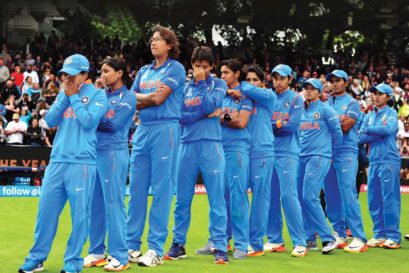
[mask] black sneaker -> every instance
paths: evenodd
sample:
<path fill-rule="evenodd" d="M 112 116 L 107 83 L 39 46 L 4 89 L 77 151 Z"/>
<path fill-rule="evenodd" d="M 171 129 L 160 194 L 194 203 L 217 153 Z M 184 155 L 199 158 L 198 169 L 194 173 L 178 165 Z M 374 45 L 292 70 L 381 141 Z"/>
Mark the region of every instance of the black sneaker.
<path fill-rule="evenodd" d="M 409 234 L 408 234 L 403 237 L 407 240 L 409 240 Z"/>
<path fill-rule="evenodd" d="M 184 246 L 177 244 L 179 243 L 173 242 L 172 245 L 167 253 L 165 254 L 164 259 L 167 260 L 176 260 L 187 257 L 185 248 L 184 247 Z"/>

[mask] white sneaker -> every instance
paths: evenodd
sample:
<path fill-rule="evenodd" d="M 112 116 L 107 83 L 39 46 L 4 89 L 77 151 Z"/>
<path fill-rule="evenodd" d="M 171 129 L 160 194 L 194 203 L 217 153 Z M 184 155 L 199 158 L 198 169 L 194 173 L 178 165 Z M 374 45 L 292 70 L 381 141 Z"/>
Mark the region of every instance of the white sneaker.
<path fill-rule="evenodd" d="M 90 254 L 84 258 L 84 266 L 85 268 L 94 267 L 100 267 L 105 265 L 108 263 L 106 255 L 102 254 Z"/>
<path fill-rule="evenodd" d="M 305 257 L 307 253 L 307 247 L 305 246 L 295 246 L 292 252 L 291 251 L 291 256 L 294 257 Z"/>
<path fill-rule="evenodd" d="M 346 247 L 347 245 L 348 247 L 348 244 L 346 238 L 340 237 L 337 232 L 335 232 L 334 230 L 333 235 L 335 239 L 337 244 L 337 248 L 342 248 L 342 249 Z"/>
<path fill-rule="evenodd" d="M 267 252 L 280 252 L 285 251 L 285 248 L 283 243 L 281 244 L 266 242 L 263 246 L 263 250 Z"/>
<path fill-rule="evenodd" d="M 323 245 L 322 254 L 329 254 L 330 252 L 336 248 L 337 248 L 337 244 L 336 241 L 329 241 L 331 242 L 327 242 Z"/>
<path fill-rule="evenodd" d="M 386 239 L 387 238 L 372 238 L 367 242 L 367 246 L 370 247 L 382 247 L 383 243 L 385 243 Z"/>
<path fill-rule="evenodd" d="M 145 266 L 152 267 L 163 264 L 163 258 L 158 255 L 157 254 L 154 250 L 149 249 L 143 256 L 139 258 L 139 260 L 138 264 L 141 266 Z"/>
<path fill-rule="evenodd" d="M 130 267 L 130 263 L 128 263 L 124 265 L 120 263 L 117 259 L 113 258 L 111 258 L 110 262 L 106 265 L 104 266 L 104 270 L 106 271 L 110 271 L 117 272 L 126 270 Z"/>
<path fill-rule="evenodd" d="M 142 258 L 142 252 L 139 250 L 130 250 L 132 249 L 128 250 L 128 261 L 132 262 L 133 263 L 138 263 L 140 258 L 141 256 Z"/>
<path fill-rule="evenodd" d="M 344 249 L 345 252 L 352 253 L 361 253 L 367 251 L 368 247 L 364 241 L 363 241 L 359 238 L 354 238 L 350 244 L 346 247 Z"/>
<path fill-rule="evenodd" d="M 392 249 L 397 249 L 401 247 L 400 244 L 390 239 L 387 239 L 382 245 L 383 248 Z"/>

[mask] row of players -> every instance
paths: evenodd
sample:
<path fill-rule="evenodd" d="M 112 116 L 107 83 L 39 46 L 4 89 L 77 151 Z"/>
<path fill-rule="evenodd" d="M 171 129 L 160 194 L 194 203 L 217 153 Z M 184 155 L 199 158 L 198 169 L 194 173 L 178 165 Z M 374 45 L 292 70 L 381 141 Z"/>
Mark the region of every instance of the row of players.
<path fill-rule="evenodd" d="M 283 250 L 281 208 L 282 204 L 293 245 L 292 256 L 304 257 L 308 250 L 317 249 L 316 232 L 323 243 L 322 253 L 327 254 L 337 247 L 344 247 L 346 252 L 361 253 L 372 247 L 400 248 L 400 231 L 399 154 L 396 146 L 397 116 L 386 104 L 392 89 L 384 83 L 372 88 L 375 110 L 363 118 L 358 103 L 345 92 L 348 76 L 343 70 L 336 70 L 327 75 L 334 95 L 327 104 L 318 100 L 323 86 L 318 79 L 310 79 L 303 84 L 304 98 L 289 89 L 292 70 L 282 63 L 272 70 L 275 92 L 262 87 L 263 72 L 254 66 L 246 72 L 246 81 L 241 81 L 241 65 L 236 60 L 226 60 L 220 65 L 221 80 L 210 75 L 215 60 L 209 47 L 196 47 L 191 58 L 195 78 L 185 84 L 185 68 L 176 60 L 179 53 L 177 37 L 170 29 L 158 26 L 154 30 L 150 43 L 154 61 L 140 70 L 130 90 L 126 86 L 128 77 L 124 60 L 108 58 L 102 65 L 102 76 L 94 85 L 107 87 L 104 93 L 88 82 L 89 61 L 78 53 L 67 58 L 60 73 L 64 76 L 64 88 L 39 124 L 46 128 L 59 126 L 46 172 L 40 199 L 33 246 L 18 272 L 30 272 L 42 270 L 57 229 L 59 216 L 68 198 L 71 205 L 72 231 L 66 250 L 62 273 L 80 273 L 83 267 L 104 265 L 106 271 L 121 271 L 129 268 L 129 261 L 146 266 L 162 265 L 164 259 L 172 260 L 186 257 L 185 247 L 195 183 L 199 172 L 203 175 L 210 207 L 208 244 L 198 254 L 212 253 L 216 264 L 228 264 L 227 248 L 229 239 L 234 238 L 234 259 L 263 255 L 263 240 L 267 233 L 270 244 L 266 246 L 271 251 Z M 368 190 L 370 212 L 374 223 L 374 238 L 366 241 L 355 185 L 358 143 L 369 143 L 371 147 Z M 165 255 L 163 248 L 168 234 L 167 229 L 175 186 L 176 190 L 175 222 L 172 247 Z M 149 218 L 148 251 L 142 256 L 141 241 L 146 219 L 149 187 L 153 195 Z M 133 146 L 130 158 L 127 147 L 127 135 L 136 107 L 139 111 L 141 123 L 133 137 Z M 319 192 L 323 186 L 327 197 L 327 215 L 336 233 L 332 234 L 319 201 Z M 130 164 L 130 197 L 127 217 L 124 203 L 125 185 Z M 90 239 L 89 257 L 81 258 L 81 252 L 88 235 Z M 348 245 L 344 239 L 347 227 L 352 231 L 353 240 Z M 106 260 L 105 233 L 108 232 L 108 247 L 111 258 Z M 248 187 L 252 192 L 251 207 L 247 193 Z"/>

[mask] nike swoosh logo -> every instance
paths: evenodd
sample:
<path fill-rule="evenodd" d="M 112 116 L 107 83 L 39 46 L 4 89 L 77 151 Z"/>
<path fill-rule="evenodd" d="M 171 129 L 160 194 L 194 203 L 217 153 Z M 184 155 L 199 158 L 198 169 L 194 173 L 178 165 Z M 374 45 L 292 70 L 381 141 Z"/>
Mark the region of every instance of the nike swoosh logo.
<path fill-rule="evenodd" d="M 98 102 L 96 102 L 95 105 L 103 107 L 101 106 L 105 106 L 104 105 Z"/>
<path fill-rule="evenodd" d="M 169 156 L 164 156 L 163 155 L 162 160 L 165 160 L 169 158 Z"/>
<path fill-rule="evenodd" d="M 108 183 L 110 181 L 107 179 L 105 179 L 105 182 Z"/>
<path fill-rule="evenodd" d="M 359 248 L 359 246 L 349 246 L 349 249 L 355 249 Z"/>
<path fill-rule="evenodd" d="M 76 191 L 80 191 L 84 189 L 85 188 L 76 188 Z"/>
<path fill-rule="evenodd" d="M 234 179 L 238 178 L 240 176 L 233 176 Z"/>
<path fill-rule="evenodd" d="M 289 171 L 285 171 L 282 173 L 286 174 L 290 172 Z"/>
<path fill-rule="evenodd" d="M 261 176 L 262 175 L 258 176 L 255 176 L 255 179 L 259 179 Z"/>
<path fill-rule="evenodd" d="M 343 169 L 342 172 L 347 172 L 349 170 Z"/>
<path fill-rule="evenodd" d="M 299 108 L 303 106 L 297 105 L 295 105 L 294 108 Z"/>
<path fill-rule="evenodd" d="M 213 173 L 215 174 L 220 172 L 220 170 L 214 170 Z"/>

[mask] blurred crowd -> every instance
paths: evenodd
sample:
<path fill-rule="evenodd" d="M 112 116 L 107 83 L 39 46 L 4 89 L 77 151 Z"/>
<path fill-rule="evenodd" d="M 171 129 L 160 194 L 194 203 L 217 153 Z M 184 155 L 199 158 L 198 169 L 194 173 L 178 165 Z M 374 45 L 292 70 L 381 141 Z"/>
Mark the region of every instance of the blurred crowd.
<path fill-rule="evenodd" d="M 67 37 L 58 37 L 54 32 L 46 38 L 43 33 L 37 33 L 34 38 L 22 45 L 10 48 L 5 40 L 2 46 L 0 57 L 0 144 L 52 145 L 55 129 L 45 131 L 38 126 L 38 122 L 56 98 L 62 84 L 58 72 L 62 67 L 65 57 L 74 53 L 81 53 L 88 57 L 91 67 L 90 80 L 94 81 L 100 73 L 99 65 L 106 56 L 113 56 L 123 58 L 127 61 L 128 72 L 133 79 L 144 64 L 151 62 L 149 43 L 141 39 L 135 43 L 123 42 L 117 37 L 113 39 L 101 38 L 84 40 Z M 273 81 L 270 74 L 273 67 L 279 63 L 288 63 L 293 69 L 294 73 L 291 88 L 301 92 L 301 84 L 309 78 L 313 77 L 322 80 L 325 85 L 322 100 L 326 100 L 330 94 L 331 90 L 330 84 L 325 82 L 326 73 L 335 69 L 344 69 L 349 75 L 348 92 L 360 102 L 362 112 L 372 111 L 372 102 L 369 88 L 373 85 L 383 82 L 390 84 L 394 91 L 389 104 L 394 107 L 398 113 L 399 119 L 398 145 L 403 157 L 409 156 L 409 67 L 388 64 L 386 55 L 369 53 L 365 51 L 356 53 L 353 57 L 346 53 L 338 52 L 330 58 L 324 57 L 319 54 L 301 54 L 273 53 L 268 50 L 243 45 L 243 48 L 232 47 L 202 43 L 191 38 L 181 41 L 181 63 L 185 65 L 187 73 L 186 80 L 192 79 L 193 73 L 190 67 L 190 56 L 195 46 L 206 45 L 212 48 L 216 57 L 216 67 L 221 60 L 229 58 L 238 58 L 247 66 L 257 64 L 265 71 L 265 86 L 273 89 Z"/>

